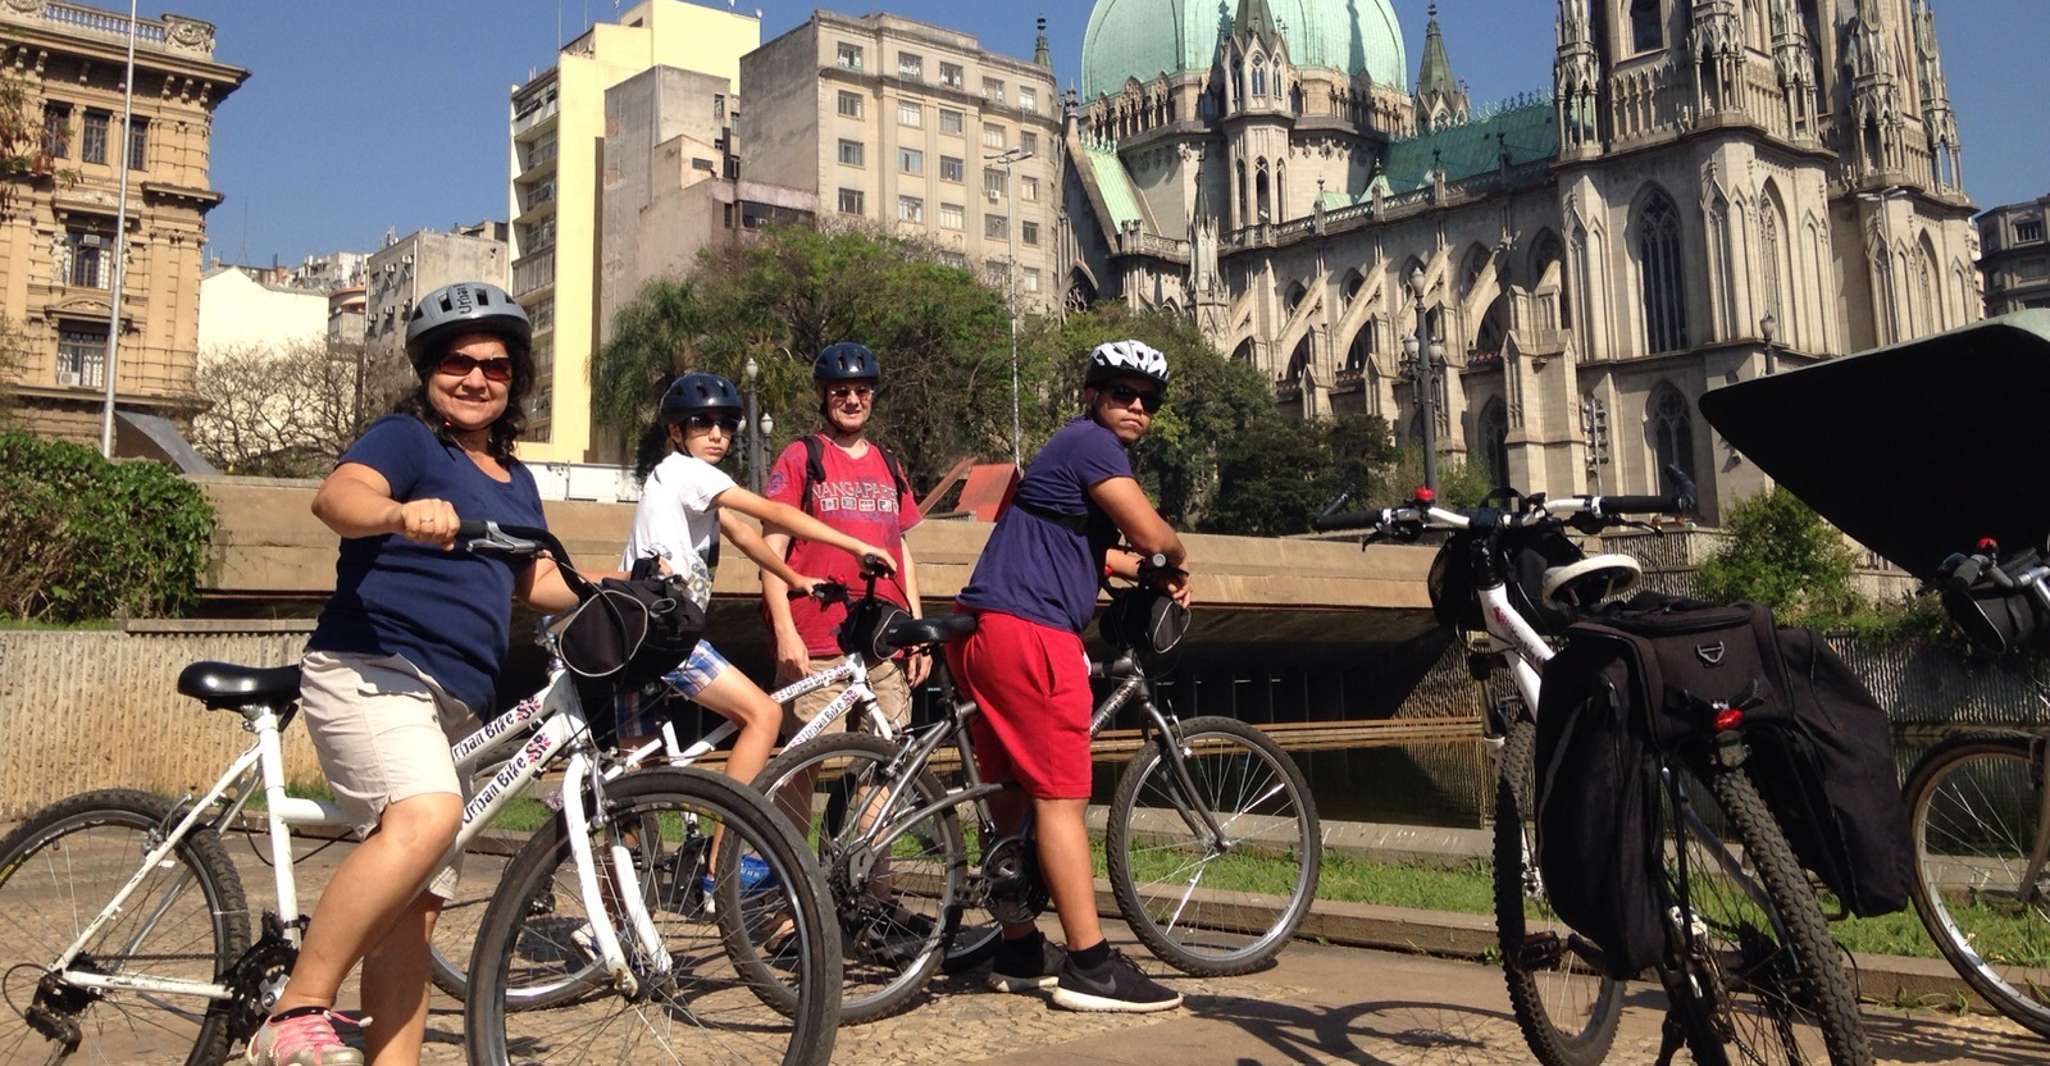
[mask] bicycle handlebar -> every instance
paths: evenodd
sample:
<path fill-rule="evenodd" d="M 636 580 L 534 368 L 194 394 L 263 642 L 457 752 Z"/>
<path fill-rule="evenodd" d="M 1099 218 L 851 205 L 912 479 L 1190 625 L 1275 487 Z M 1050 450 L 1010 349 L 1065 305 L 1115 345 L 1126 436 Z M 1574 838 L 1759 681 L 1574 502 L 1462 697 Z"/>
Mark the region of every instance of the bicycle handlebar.
<path fill-rule="evenodd" d="M 494 521 L 469 519 L 460 521 L 455 539 L 460 547 L 473 554 L 496 555 L 518 559 L 530 559 L 545 551 L 563 568 L 574 568 L 570 555 L 557 538 L 545 528 L 500 524 Z"/>

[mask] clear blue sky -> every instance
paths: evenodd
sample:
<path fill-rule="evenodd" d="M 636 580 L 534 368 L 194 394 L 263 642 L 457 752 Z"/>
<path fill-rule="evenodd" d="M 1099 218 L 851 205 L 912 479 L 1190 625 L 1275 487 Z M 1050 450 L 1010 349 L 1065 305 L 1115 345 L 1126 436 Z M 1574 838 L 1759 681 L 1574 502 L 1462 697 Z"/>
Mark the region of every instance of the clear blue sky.
<path fill-rule="evenodd" d="M 359 0 L 313 3 L 266 0 L 175 0 L 175 10 L 218 25 L 218 58 L 251 69 L 251 80 L 221 106 L 215 126 L 213 182 L 227 197 L 209 221 L 213 251 L 227 259 L 262 262 L 339 249 L 372 250 L 383 234 L 505 214 L 507 89 L 551 62 L 555 43 L 578 35 L 589 21 L 613 16 L 612 0 Z M 2050 61 L 2041 32 L 2044 0 L 1937 0 L 1938 27 L 1964 143 L 1968 190 L 1981 208 L 2050 193 L 2050 127 L 2041 111 L 2050 96 Z M 1452 63 L 1477 102 L 1549 87 L 1555 5 L 1551 0 L 1442 0 L 1440 16 Z M 1093 0 L 1044 0 L 1037 4 L 965 4 L 955 0 L 890 0 L 890 10 L 976 34 L 986 48 L 1030 58 L 1034 16 L 1045 15 L 1062 86 L 1076 80 L 1080 41 Z M 754 0 L 761 5 L 765 41 L 809 17 L 811 4 Z M 1426 0 L 1394 0 L 1406 29 L 1412 78 L 1423 35 Z"/>

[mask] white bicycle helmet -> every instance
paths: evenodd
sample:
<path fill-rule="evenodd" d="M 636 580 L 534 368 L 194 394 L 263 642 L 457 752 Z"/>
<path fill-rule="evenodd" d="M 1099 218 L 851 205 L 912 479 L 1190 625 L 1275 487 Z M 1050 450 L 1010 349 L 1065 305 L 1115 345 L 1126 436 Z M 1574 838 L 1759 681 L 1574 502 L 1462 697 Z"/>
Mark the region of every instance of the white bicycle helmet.
<path fill-rule="evenodd" d="M 1101 344 L 1090 353 L 1084 384 L 1093 385 L 1121 374 L 1134 374 L 1151 379 L 1164 388 L 1169 380 L 1169 369 L 1163 353 L 1137 340 L 1129 339 Z"/>
<path fill-rule="evenodd" d="M 1627 593 L 1638 584 L 1642 576 L 1642 564 L 1633 557 L 1616 554 L 1599 554 L 1567 565 L 1546 569 L 1542 580 L 1541 596 L 1545 605 L 1554 609 L 1584 610 Z"/>

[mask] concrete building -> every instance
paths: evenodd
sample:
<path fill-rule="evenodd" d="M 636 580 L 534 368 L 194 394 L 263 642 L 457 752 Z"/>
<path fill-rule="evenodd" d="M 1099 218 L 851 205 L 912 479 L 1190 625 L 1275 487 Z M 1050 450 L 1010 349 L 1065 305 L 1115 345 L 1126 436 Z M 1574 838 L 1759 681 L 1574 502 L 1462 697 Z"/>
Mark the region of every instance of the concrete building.
<path fill-rule="evenodd" d="M 330 347 L 360 347 L 366 342 L 366 286 L 359 284 L 339 288 L 328 295 L 325 338 Z"/>
<path fill-rule="evenodd" d="M 1961 148 L 1929 2 L 1915 0 L 1559 0 L 1551 90 L 1483 109 L 1466 101 L 1432 5 L 1414 91 L 1392 0 L 1097 0 L 1083 40 L 1082 95 L 1066 104 L 1061 285 L 1071 306 L 1106 299 L 1189 312 L 1217 346 L 1271 377 L 1281 411 L 1299 417 L 1372 412 L 1419 442 L 1422 406 L 1403 344 L 1423 327 L 1446 351 L 1435 404 L 1436 442 L 1523 491 L 1655 493 L 1673 466 L 1698 482 L 1708 522 L 1765 481 L 1693 414 L 1696 398 L 1713 385 L 1965 324 L 1983 316 L 1974 211 L 1963 190 Z"/>
<path fill-rule="evenodd" d="M 597 338 L 600 147 L 605 135 L 605 91 L 630 77 L 660 65 L 701 72 L 737 85 L 741 56 L 759 45 L 759 18 L 674 0 L 647 0 L 618 15 L 616 23 L 600 23 L 560 50 L 555 66 L 512 89 L 510 99 L 511 290 L 536 320 L 535 353 L 540 380 L 530 406 L 529 430 L 521 452 L 528 460 L 581 462 L 591 445 L 588 368 Z"/>
<path fill-rule="evenodd" d="M 388 236 L 385 246 L 370 255 L 366 266 L 361 339 L 371 364 L 382 367 L 402 365 L 407 318 L 419 298 L 440 286 L 458 281 L 486 281 L 506 288 L 510 282 L 506 223 L 487 220 L 446 230 L 419 230 L 404 237 Z"/>
<path fill-rule="evenodd" d="M 2050 308 L 2050 242 L 2046 242 L 2046 223 L 2050 223 L 2050 194 L 2035 200 L 1992 208 L 1976 219 L 1983 253 L 1979 266 L 1984 279 L 1988 314 L 2002 314 L 2030 308 Z"/>
<path fill-rule="evenodd" d="M 207 272 L 198 286 L 196 366 L 227 352 L 257 349 L 280 350 L 301 343 L 317 343 L 327 335 L 330 301 L 323 291 L 276 282 L 272 271 L 220 265 Z"/>
<path fill-rule="evenodd" d="M 128 228 L 115 401 L 122 413 L 185 421 L 195 409 L 201 255 L 207 213 L 223 199 L 210 185 L 208 169 L 214 109 L 249 76 L 247 71 L 215 60 L 215 27 L 202 21 L 172 14 L 138 23 L 133 123 L 121 130 L 128 18 L 112 11 L 52 0 L 13 0 L 0 6 L 0 44 L 25 96 L 25 114 L 41 117 L 40 153 L 30 173 L 9 180 L 10 208 L 0 220 L 0 311 L 20 332 L 25 357 L 9 372 L 23 419 L 37 432 L 95 442 L 99 438 L 107 331 L 117 315 L 111 304 L 118 185 L 125 167 L 129 179 Z"/>
<path fill-rule="evenodd" d="M 858 219 L 931 242 L 951 261 L 1002 282 L 1015 255 L 1020 308 L 1043 310 L 1057 297 L 1056 240 L 1061 126 L 1050 56 L 1042 33 L 1036 61 L 1028 62 L 983 50 L 974 36 L 887 14 L 852 17 L 816 10 L 811 18 L 743 58 L 740 83 L 748 98 L 739 126 L 746 175 L 790 184 L 816 196 L 823 220 Z"/>

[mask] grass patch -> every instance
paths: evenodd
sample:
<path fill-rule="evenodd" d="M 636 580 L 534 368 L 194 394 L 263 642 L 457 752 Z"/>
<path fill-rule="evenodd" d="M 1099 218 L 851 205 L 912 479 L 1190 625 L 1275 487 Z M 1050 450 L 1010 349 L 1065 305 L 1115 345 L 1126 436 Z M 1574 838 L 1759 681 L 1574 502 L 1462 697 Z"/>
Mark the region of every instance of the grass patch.
<path fill-rule="evenodd" d="M 0 631 L 64 632 L 81 631 L 111 631 L 120 628 L 119 620 L 106 619 L 72 622 L 55 622 L 4 617 L 0 617 Z"/>

